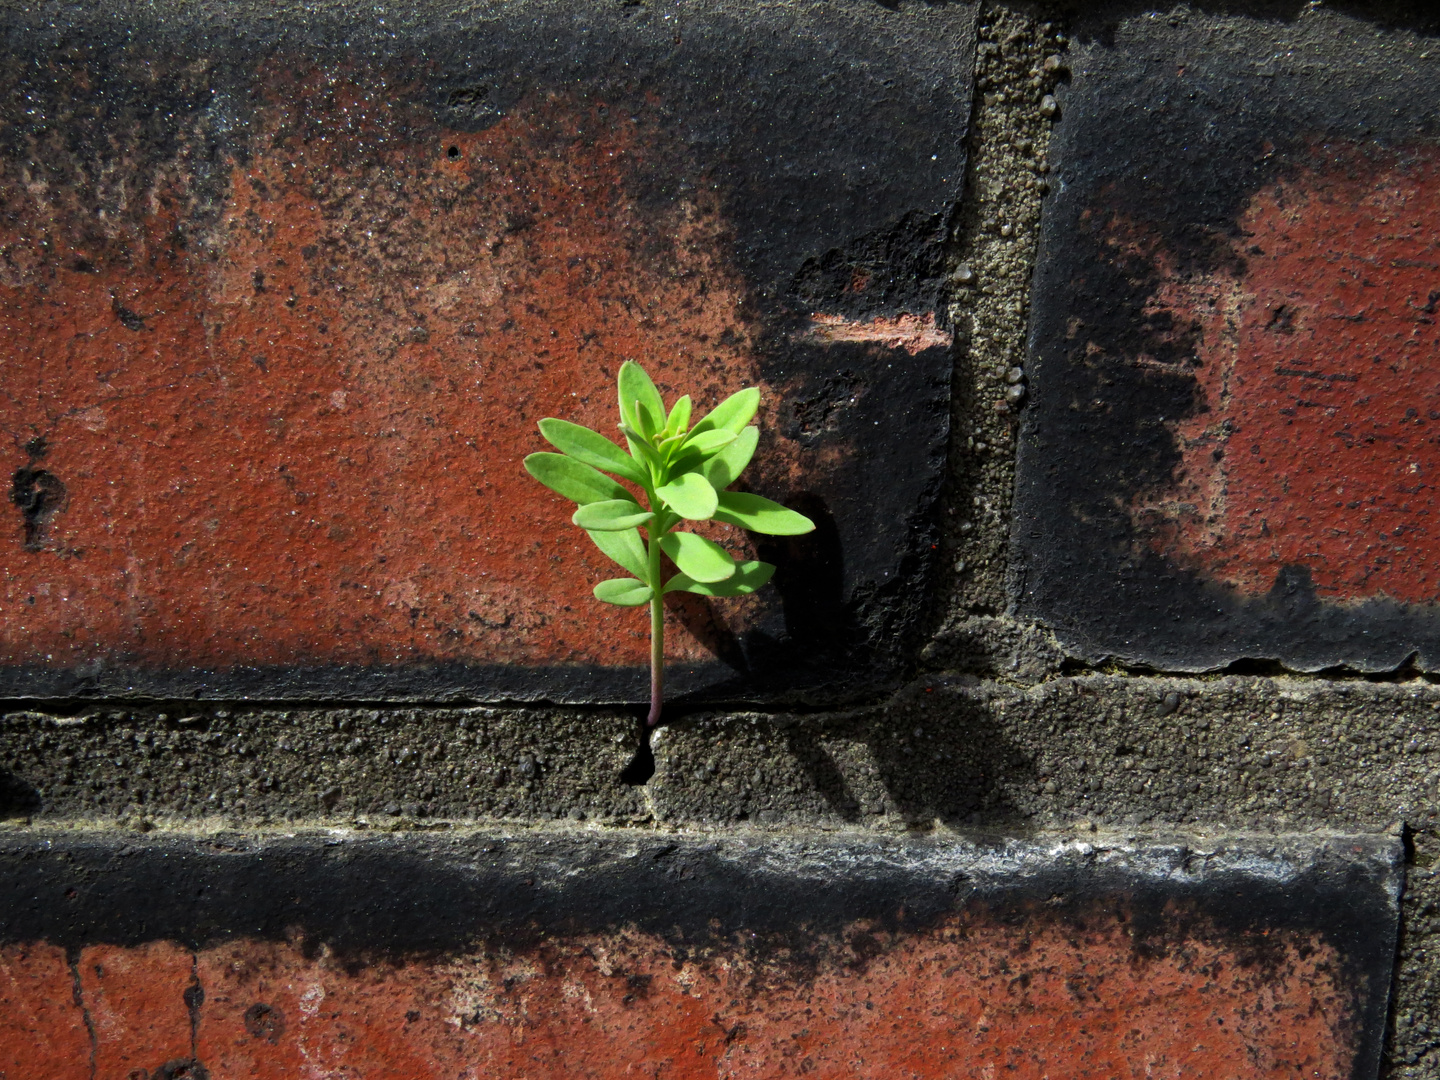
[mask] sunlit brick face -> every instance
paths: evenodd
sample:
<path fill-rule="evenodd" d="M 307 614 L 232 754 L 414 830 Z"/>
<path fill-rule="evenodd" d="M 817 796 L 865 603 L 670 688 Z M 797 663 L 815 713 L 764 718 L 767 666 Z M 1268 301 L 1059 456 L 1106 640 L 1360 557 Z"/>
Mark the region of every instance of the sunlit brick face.
<path fill-rule="evenodd" d="M 700 185 L 682 199 L 646 199 L 645 184 L 688 165 L 644 115 L 586 99 L 538 99 L 478 134 L 443 129 L 383 81 L 288 74 L 278 62 L 258 80 L 268 92 L 251 121 L 243 154 L 205 163 L 200 132 L 182 130 L 162 150 L 135 131 L 116 131 L 111 163 L 81 160 L 63 145 L 36 144 L 32 169 L 7 160 L 0 175 L 0 419 L 13 498 L 0 535 L 0 663 L 184 665 L 386 663 L 443 658 L 472 662 L 640 664 L 647 657 L 643 618 L 593 602 L 590 586 L 620 572 L 567 523 L 572 507 L 531 481 L 519 463 L 541 446 L 534 421 L 553 414 L 613 432 L 615 371 L 626 357 L 643 362 L 669 397 L 688 392 L 703 406 L 757 379 L 743 283 L 728 262 L 728 234 L 715 197 Z M 677 657 L 705 652 L 678 623 L 668 638 Z"/>

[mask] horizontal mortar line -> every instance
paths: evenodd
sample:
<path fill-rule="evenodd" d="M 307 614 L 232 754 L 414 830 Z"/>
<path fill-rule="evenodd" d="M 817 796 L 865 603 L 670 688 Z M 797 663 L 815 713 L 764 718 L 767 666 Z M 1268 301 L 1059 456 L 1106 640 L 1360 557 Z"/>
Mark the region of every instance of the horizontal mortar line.
<path fill-rule="evenodd" d="M 1152 826 L 1133 824 L 1028 828 L 1018 823 L 970 826 L 940 823 L 918 830 L 897 830 L 849 823 L 764 825 L 751 822 L 731 823 L 720 833 L 709 823 L 689 821 L 657 823 L 653 820 L 596 819 L 582 823 L 531 818 L 448 818 L 426 825 L 356 825 L 352 819 L 305 818 L 283 822 L 250 822 L 220 827 L 201 818 L 158 819 L 143 833 L 117 825 L 115 819 L 73 816 L 49 818 L 26 825 L 0 825 L 0 841 L 64 839 L 143 847 L 150 841 L 191 838 L 203 841 L 326 841 L 379 842 L 423 835 L 441 840 L 519 840 L 544 835 L 604 841 L 614 839 L 693 840 L 707 843 L 767 839 L 827 844 L 855 840 L 889 843 L 899 839 L 924 843 L 946 837 L 987 842 L 1008 840 L 1031 847 L 1086 845 L 1097 852 L 1122 851 L 1142 846 L 1182 844 L 1202 848 L 1207 844 L 1255 842 L 1268 845 L 1291 838 L 1309 844 L 1360 837 L 1400 837 L 1402 828 L 1397 821 L 1367 826 L 1357 821 L 1273 830 L 1235 825 L 1224 819 Z M 213 849 L 206 854 L 230 853 Z"/>
<path fill-rule="evenodd" d="M 738 712 L 769 717 L 835 714 L 886 707 L 911 687 L 950 676 L 975 676 L 981 683 L 1022 689 L 1070 679 L 1100 676 L 1162 680 L 1211 681 L 1236 677 L 1258 681 L 1281 676 L 1318 684 L 1406 684 L 1440 685 L 1440 674 L 1408 670 L 1371 674 L 1346 670 L 1311 672 L 1297 671 L 1278 664 L 1273 672 L 1233 672 L 1223 668 L 1198 672 L 1119 665 L 1103 666 L 1072 661 L 1072 669 L 1029 683 L 961 668 L 941 669 L 914 675 L 883 695 L 822 704 L 795 703 L 787 706 L 749 703 L 737 700 L 668 706 L 663 728 L 669 721 L 719 713 Z M 359 709 L 430 712 L 487 709 L 541 712 L 567 712 L 597 715 L 644 711 L 644 704 L 557 703 L 550 701 L 496 701 L 450 702 L 367 699 L 207 699 L 93 698 L 85 699 L 0 699 L 0 712 L 29 712 L 75 719 L 105 709 L 207 713 L 201 719 L 215 721 L 214 710 L 274 711 Z"/>
<path fill-rule="evenodd" d="M 1284 677 L 1320 683 L 1355 684 L 1400 684 L 1419 682 L 1429 685 L 1440 685 L 1440 672 L 1428 672 L 1409 667 L 1407 662 L 1385 672 L 1366 673 L 1341 665 L 1316 671 L 1304 671 L 1291 668 L 1280 661 L 1267 659 L 1247 662 L 1273 665 L 1274 670 L 1250 672 L 1229 670 L 1233 665 L 1200 671 L 1175 670 L 1119 663 L 1095 664 L 1067 658 L 1068 670 L 1041 680 L 1040 684 L 1070 678 L 1097 675 L 1133 678 L 1180 679 L 1209 681 L 1235 677 L 1257 680 Z"/>
<path fill-rule="evenodd" d="M 634 713 L 637 717 L 649 707 L 644 703 L 566 703 L 547 700 L 467 700 L 463 701 L 384 699 L 226 699 L 220 698 L 194 699 L 140 697 L 50 698 L 0 699 L 0 712 L 30 712 L 72 717 L 109 709 L 207 713 L 202 719 L 211 720 L 216 710 L 274 711 L 365 709 L 385 710 L 448 711 L 484 709 L 553 712 L 561 711 L 600 714 Z M 909 680 L 882 694 L 823 704 L 797 703 L 785 706 L 734 699 L 685 705 L 667 703 L 665 713 L 667 720 L 717 712 L 741 712 L 768 715 L 786 715 L 839 712 L 887 705 Z"/>

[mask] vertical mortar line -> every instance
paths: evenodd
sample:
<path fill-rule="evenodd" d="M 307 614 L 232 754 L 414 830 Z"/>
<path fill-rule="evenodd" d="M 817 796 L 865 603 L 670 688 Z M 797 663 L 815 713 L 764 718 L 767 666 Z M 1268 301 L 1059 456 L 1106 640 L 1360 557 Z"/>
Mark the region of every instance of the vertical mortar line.
<path fill-rule="evenodd" d="M 1440 901 L 1433 855 L 1418 849 L 1435 837 L 1432 829 L 1417 830 L 1414 838 L 1418 851 L 1406 867 L 1396 958 L 1387 1019 L 1383 1058 L 1388 1076 L 1414 1077 L 1434 1075 L 1434 1060 L 1440 1048 L 1440 1029 L 1433 1020 L 1440 1012 L 1440 988 L 1433 976 L 1432 950 L 1426 947 L 1435 935 L 1431 924 Z"/>
<path fill-rule="evenodd" d="M 98 1072 L 98 1038 L 93 1019 L 85 1001 L 82 980 L 79 966 L 81 954 L 80 947 L 73 947 L 67 951 L 67 958 L 72 978 L 72 995 L 74 1003 L 80 1008 L 83 1020 L 89 1036 L 90 1044 L 90 1079 L 96 1080 Z"/>
<path fill-rule="evenodd" d="M 1042 199 L 1047 183 L 1050 120 L 1042 104 L 1064 68 L 1047 60 L 1065 47 L 1059 24 L 1002 3 L 986 3 L 978 21 L 974 102 L 968 140 L 966 185 L 950 248 L 950 320 L 955 333 L 950 462 L 942 534 L 946 609 L 941 619 L 1003 613 L 1019 411 L 1023 407 L 1024 367 L 1030 284 L 1036 255 Z"/>

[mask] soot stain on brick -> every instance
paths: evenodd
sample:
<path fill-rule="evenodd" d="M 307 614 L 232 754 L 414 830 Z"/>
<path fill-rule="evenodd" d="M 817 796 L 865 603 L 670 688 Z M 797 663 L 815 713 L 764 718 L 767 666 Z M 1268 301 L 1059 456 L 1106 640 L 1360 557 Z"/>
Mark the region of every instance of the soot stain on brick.
<path fill-rule="evenodd" d="M 897 658 L 911 647 L 929 601 L 915 583 L 930 579 L 938 527 L 935 511 L 947 453 L 951 354 L 946 344 L 900 350 L 864 341 L 835 341 L 822 345 L 793 333 L 764 351 L 766 376 L 786 403 L 775 429 L 798 445 L 806 456 L 827 461 L 799 484 L 782 482 L 772 459 L 757 453 L 759 487 L 789 487 L 790 502 L 817 522 L 816 532 L 799 538 L 757 538 L 757 552 L 781 567 L 774 580 L 793 636 L 767 642 L 767 649 L 784 649 L 787 665 L 868 666 L 865 656 Z M 904 538 L 898 561 L 885 559 L 882 548 L 864 538 L 888 532 Z M 877 488 L 873 481 L 881 475 L 889 481 Z M 837 454 L 837 446 L 851 446 L 852 452 Z"/>
<path fill-rule="evenodd" d="M 24 535 L 23 546 L 26 551 L 36 552 L 45 549 L 50 521 L 64 508 L 66 489 L 62 481 L 47 470 L 30 467 L 21 467 L 12 475 L 11 501 L 20 511 L 23 522 Z"/>
<path fill-rule="evenodd" d="M 169 1061 L 156 1068 L 150 1076 L 150 1080 L 209 1080 L 210 1073 L 203 1063 L 193 1058 L 182 1058 Z"/>
<path fill-rule="evenodd" d="M 464 446 L 444 447 L 421 469 L 426 447 L 454 416 L 435 396 L 463 393 L 464 374 L 446 359 L 522 343 L 548 386 L 572 359 L 585 370 L 574 391 L 600 422 L 603 356 L 649 355 L 662 380 L 723 390 L 757 379 L 776 394 L 839 370 L 866 382 L 874 414 L 885 397 L 908 402 L 902 423 L 877 427 L 865 410 L 831 410 L 804 448 L 773 438 L 755 488 L 783 499 L 790 490 L 828 508 L 845 555 L 839 602 L 846 614 L 821 652 L 871 664 L 812 670 L 805 678 L 845 694 L 893 669 L 922 594 L 947 412 L 949 354 L 933 332 L 919 356 L 886 341 L 796 344 L 794 333 L 815 315 L 936 319 L 939 243 L 962 181 L 972 7 L 767 14 L 775 32 L 758 38 L 769 76 L 734 94 L 733 42 L 756 13 L 712 4 L 688 23 L 682 47 L 650 12 L 594 15 L 585 34 L 538 4 L 493 26 L 435 32 L 418 13 L 404 34 L 356 51 L 357 28 L 266 20 L 264 31 L 242 36 L 172 12 L 110 49 L 105 12 L 74 9 L 52 26 L 7 13 L 9 100 L 30 102 L 0 143 L 9 161 L 37 157 L 38 181 L 4 188 L 11 217 L 44 226 L 43 251 L 14 238 L 10 274 L 29 297 L 76 293 L 63 325 L 36 325 L 80 354 L 80 384 L 63 386 L 38 354 L 19 390 L 34 397 L 61 452 L 43 472 L 71 485 L 67 536 L 92 527 L 97 493 L 134 479 L 103 456 L 122 430 L 147 431 L 153 409 L 190 417 L 182 442 L 215 438 L 201 418 L 221 399 L 219 423 L 251 442 L 251 497 L 212 499 L 204 465 L 163 500 L 205 528 L 124 571 L 148 593 L 119 626 L 92 611 L 84 637 L 46 644 L 55 661 L 36 665 L 11 641 L 5 682 L 53 693 L 65 668 L 142 664 L 123 677 L 124 688 L 234 694 L 243 686 L 326 691 L 360 668 L 403 694 L 481 693 L 583 700 L 627 699 L 643 684 L 640 637 L 607 612 L 572 613 L 604 566 L 591 554 L 546 553 L 578 600 L 550 614 L 535 611 L 511 572 L 448 589 L 431 566 L 385 544 L 443 528 L 480 489 L 480 511 L 515 502 Z M 358 625 L 299 625 L 274 581 L 251 604 L 246 626 L 284 618 L 286 631 L 238 640 L 179 634 L 166 618 L 192 606 L 187 579 L 205 573 L 241 537 L 233 565 L 288 567 L 302 550 L 334 565 L 335 587 L 354 591 L 344 619 L 380 634 L 364 658 L 325 645 L 365 638 Z M 710 629 L 690 641 L 677 625 L 676 692 L 726 698 L 795 689 L 788 658 L 808 652 L 774 596 L 688 615 Z M 406 294 L 416 255 L 463 300 L 483 300 L 559 242 L 552 227 L 558 191 L 599 207 L 618 196 L 611 234 L 555 272 L 607 311 L 601 321 L 537 301 L 492 322 L 434 311 L 446 296 Z M 414 201 L 453 219 L 470 197 L 497 199 L 510 150 L 515 191 L 474 259 L 494 280 L 461 282 L 450 265 L 467 241 L 419 224 Z M 401 490 L 359 492 L 364 511 L 318 486 L 312 447 L 328 440 L 345 461 L 379 454 L 368 475 L 399 477 Z M 40 542 L 58 499 L 51 480 L 26 474 L 27 545 Z M 794 45 L 814 32 L 863 62 L 828 80 L 834 64 Z M 109 343 L 162 357 L 153 373 L 100 360 Z M 879 453 L 907 483 L 872 484 L 857 460 Z M 240 504 L 272 512 L 271 531 L 228 519 Z M 97 549 L 87 579 L 108 578 L 119 542 Z M 371 415 L 391 389 L 411 402 L 402 414 Z M 225 386 L 246 386 L 241 414 L 225 419 Z M 407 524 L 377 537 L 375 501 Z M 505 626 L 503 655 L 485 656 L 491 626 Z M 285 347 L 320 358 L 305 371 L 284 359 Z M 272 530 L 288 544 L 280 559 L 259 549 Z M 539 521 L 550 505 L 512 491 Z M 297 534 L 299 506 L 320 532 Z M 319 414 L 302 416 L 301 398 L 322 402 Z M 364 313 L 344 298 L 372 294 Z M 324 77 L 292 61 L 311 56 Z"/>
<path fill-rule="evenodd" d="M 951 942 L 1008 928 L 1017 964 L 1033 941 L 1096 933 L 1142 966 L 1175 956 L 1182 971 L 1197 949 L 1217 957 L 1250 998 L 1306 979 L 1306 963 L 1319 960 L 1348 1048 L 1362 1065 L 1374 1064 L 1394 946 L 1396 866 L 1383 841 L 1353 839 L 1291 848 L 1273 840 L 1267 850 L 1194 853 L 1182 845 L 1139 855 L 1142 864 L 1103 863 L 1080 849 L 1057 854 L 970 848 L 958 860 L 954 841 L 781 841 L 551 835 L 495 835 L 456 840 L 299 838 L 281 841 L 160 839 L 143 845 L 59 835 L 8 839 L 0 848 L 3 940 L 72 949 L 103 944 L 132 947 L 163 939 L 197 950 L 253 949 L 253 942 L 281 942 L 354 977 L 373 967 L 388 971 L 418 958 L 433 966 L 471 955 L 525 959 L 564 970 L 572 953 L 597 940 L 613 952 L 609 971 L 633 1005 L 653 988 L 643 964 L 627 965 L 629 952 L 641 959 L 655 942 L 668 963 L 736 962 L 753 973 L 743 991 L 760 997 L 810 985 L 837 968 L 863 973 L 914 941 Z M 280 1041 L 285 1033 L 272 1002 L 252 1000 L 241 1021 L 251 1038 Z M 1026 875 L 994 869 L 995 855 L 1028 861 Z"/>
<path fill-rule="evenodd" d="M 1032 328 L 1034 389 L 1021 440 L 1014 540 L 1017 610 L 1052 625 L 1072 653 L 1092 662 L 1111 657 L 1180 671 L 1212 668 L 1244 658 L 1274 658 L 1306 671 L 1342 664 L 1369 671 L 1393 669 L 1418 650 L 1422 668 L 1440 663 L 1440 617 L 1429 603 L 1405 605 L 1402 590 L 1335 600 L 1315 564 L 1281 559 L 1271 583 L 1258 588 L 1189 556 L 1145 506 L 1182 486 L 1179 502 L 1204 504 L 1202 491 L 1185 498 L 1184 477 L 1201 471 L 1186 428 L 1203 428 L 1217 403 L 1205 390 L 1216 327 L 1205 312 L 1225 309 L 1224 282 L 1245 282 L 1267 258 L 1246 208 L 1332 166 L 1341 176 L 1410 161 L 1415 181 L 1423 176 L 1425 148 L 1440 137 L 1440 116 L 1425 90 L 1435 65 L 1413 58 L 1391 63 L 1403 41 L 1339 14 L 1311 15 L 1291 23 L 1249 24 L 1245 36 L 1230 40 L 1219 16 L 1195 15 L 1178 21 L 1131 18 L 1122 8 L 1086 16 L 1075 26 L 1080 59 L 1051 151 L 1062 182 L 1047 204 Z M 1351 67 L 1356 51 L 1377 60 L 1364 83 Z M 1234 122 L 1218 129 L 1209 118 L 1242 101 Z M 1272 64 L 1262 57 L 1303 56 L 1306 63 Z M 1285 214 L 1305 197 L 1295 189 Z"/>
<path fill-rule="evenodd" d="M 1428 523 L 1436 508 L 1430 477 L 1440 460 L 1430 414 L 1440 417 L 1433 357 L 1439 343 L 1426 296 L 1440 271 L 1440 249 L 1422 223 L 1440 211 L 1440 148 L 1408 148 L 1392 155 L 1333 143 L 1312 151 L 1313 166 L 1299 168 L 1251 201 L 1240 221 L 1246 260 L 1243 277 L 1224 270 L 1161 286 L 1149 304 L 1197 329 L 1190 359 L 1199 405 L 1190 415 L 1167 421 L 1181 456 L 1167 489 L 1144 493 L 1130 511 L 1155 548 L 1248 596 L 1302 583 L 1316 598 L 1341 603 L 1380 596 L 1423 605 L 1440 599 L 1433 568 L 1440 539 Z"/>
<path fill-rule="evenodd" d="M 779 873 L 773 860 L 788 842 L 761 839 L 716 841 L 511 834 L 448 841 L 431 837 L 201 841 L 170 837 L 146 843 L 55 835 L 38 841 L 15 836 L 0 846 L 8 918 L 0 934 L 5 942 L 46 941 L 65 947 L 167 940 L 196 949 L 236 935 L 283 941 L 303 929 L 310 949 L 379 956 L 463 950 L 479 939 L 512 948 L 529 948 L 549 934 L 609 931 L 629 925 L 680 943 L 724 940 L 743 929 L 777 945 L 799 950 L 864 918 L 886 932 L 914 931 L 946 921 L 957 911 L 948 839 L 837 841 L 833 837 L 792 856 L 834 882 L 817 893 L 805 874 Z M 1376 857 L 1373 842 L 1319 852 L 1315 863 L 1278 876 L 1206 871 L 1206 860 L 1188 863 L 1184 845 L 1174 852 L 1188 872 L 1165 880 L 1096 864 L 1080 851 L 1061 855 L 1019 877 L 974 869 L 964 894 L 991 919 L 1032 918 L 1043 908 L 1070 920 L 1122 897 L 1140 945 L 1150 950 L 1204 922 L 1239 937 L 1283 929 L 1317 932 L 1339 943 L 1363 943 L 1365 926 L 1394 924 L 1393 867 Z M 83 884 L 78 901 L 56 905 L 47 898 Z M 1192 907 L 1191 919 L 1170 919 L 1164 912 L 1170 902 Z M 404 904 L 414 917 L 394 918 L 395 904 Z M 270 1014 L 254 1007 L 256 1024 Z"/>
<path fill-rule="evenodd" d="M 953 212 L 929 215 L 907 214 L 901 220 L 825 253 L 806 259 L 790 284 L 793 307 L 801 311 L 841 313 L 858 319 L 940 311 L 946 294 L 946 245 L 952 226 Z"/>
<path fill-rule="evenodd" d="M 246 1009 L 243 1016 L 243 1022 L 246 1030 L 253 1038 L 262 1038 L 272 1044 L 276 1043 L 285 1032 L 286 1026 L 283 1012 L 269 1003 L 257 1002 Z"/>

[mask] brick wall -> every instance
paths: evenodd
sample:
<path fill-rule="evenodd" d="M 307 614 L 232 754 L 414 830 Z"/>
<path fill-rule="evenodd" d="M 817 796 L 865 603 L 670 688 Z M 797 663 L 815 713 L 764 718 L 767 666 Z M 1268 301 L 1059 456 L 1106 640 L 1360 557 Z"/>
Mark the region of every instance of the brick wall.
<path fill-rule="evenodd" d="M 1433 960 L 1440 718 L 1434 471 L 1440 468 L 1440 22 L 1424 4 L 1136 5 L 567 3 L 472 8 L 207 5 L 0 7 L 7 59 L 0 71 L 0 418 L 11 484 L 0 577 L 0 1078 L 515 1075 L 1440 1077 L 1440 972 Z M 645 618 L 589 598 L 602 561 L 519 465 L 547 414 L 608 428 L 616 366 L 630 356 L 702 403 L 749 384 L 766 395 L 753 488 L 813 517 L 811 536 L 743 541 L 780 568 L 766 593 L 668 606 L 669 720 L 643 740 Z"/>

